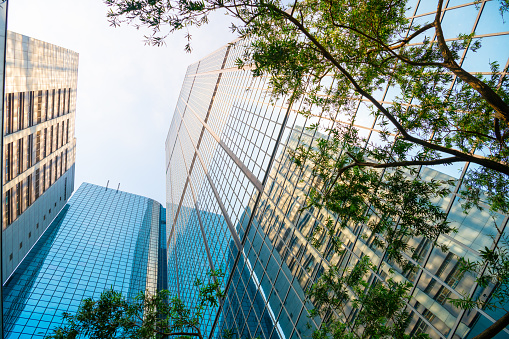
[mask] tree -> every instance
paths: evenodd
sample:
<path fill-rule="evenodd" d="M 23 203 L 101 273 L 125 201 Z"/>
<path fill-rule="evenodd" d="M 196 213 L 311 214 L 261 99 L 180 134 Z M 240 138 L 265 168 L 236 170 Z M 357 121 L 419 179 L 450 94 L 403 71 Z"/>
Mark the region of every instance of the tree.
<path fill-rule="evenodd" d="M 210 12 L 222 9 L 242 23 L 231 28 L 251 42 L 242 58 L 237 59 L 237 66 L 251 69 L 254 76 L 269 76 L 273 97 L 287 96 L 289 106 L 298 100 L 303 102 L 301 114 L 321 121 L 309 128 L 327 134 L 310 145 L 301 145 L 292 155 L 297 167 L 311 172 L 312 184 L 309 188 L 307 207 L 324 208 L 336 217 L 317 227 L 311 240 L 318 249 L 331 247 L 340 256 L 345 249 L 340 234 L 347 225 L 366 224 L 368 245 L 381 250 L 383 259 L 407 272 L 418 269 L 419 252 L 407 244 L 410 237 L 424 237 L 439 247 L 438 236 L 456 231 L 444 220 L 445 215 L 433 202 L 449 193 L 450 182 L 427 181 L 419 176 L 419 167 L 467 162 L 473 165 L 466 175 L 460 192 L 465 210 L 473 206 L 503 213 L 509 213 L 509 90 L 509 82 L 496 62 L 491 63 L 491 75 L 471 74 L 460 66 L 464 50 L 478 51 L 483 44 L 471 34 L 461 34 L 457 40 L 448 41 L 443 30 L 444 0 L 437 0 L 436 13 L 430 22 L 419 25 L 406 18 L 406 0 L 297 0 L 287 5 L 277 0 L 205 0 L 105 0 L 110 7 L 109 18 L 113 26 L 126 22 L 151 29 L 146 42 L 160 46 L 168 34 L 207 23 Z M 332 263 L 310 292 L 311 299 L 325 321 L 316 336 L 361 337 L 372 335 L 404 337 L 406 314 L 392 313 L 373 320 L 367 316 L 372 299 L 381 295 L 396 306 L 407 300 L 410 289 L 406 282 L 377 277 L 377 268 L 370 267 L 361 258 L 351 268 Z M 380 130 L 378 142 L 368 142 L 355 125 L 357 106 L 368 104 Z M 390 105 L 382 102 L 379 91 L 388 84 L 398 90 Z M 466 270 L 490 266 L 488 259 L 484 254 L 478 263 L 465 263 Z M 349 307 L 361 321 L 350 323 L 341 314 L 344 307 Z M 507 256 L 498 256 L 502 264 L 493 266 L 496 271 L 507 264 Z M 508 0 L 501 0 L 500 11 L 503 15 L 509 8 Z M 499 329 L 509 325 L 509 314 L 500 319 Z M 508 301 L 507 290 L 502 288 L 500 297 Z M 351 278 L 354 272 L 364 272 L 363 277 Z M 484 269 L 477 278 L 485 282 Z M 467 307 L 466 299 L 456 305 Z M 371 332 L 372 325 L 382 332 Z M 483 251 L 497 251 L 497 247 Z"/>
<path fill-rule="evenodd" d="M 194 338 L 204 339 L 200 328 L 203 318 L 205 309 L 210 306 L 217 306 L 224 296 L 223 292 L 220 288 L 222 279 L 225 274 L 221 271 L 212 271 L 208 274 L 211 281 L 206 284 L 199 280 L 194 283 L 199 290 L 197 304 L 193 307 L 188 306 L 179 298 L 175 296 L 170 296 L 168 290 L 162 290 L 153 294 L 141 292 L 130 302 L 119 292 L 109 289 L 102 292 L 100 298 L 96 300 L 89 298 L 83 300 L 76 314 L 64 313 L 65 324 L 55 329 L 52 335 L 45 338 L 50 339 L 99 338 L 103 339 L 124 338 Z"/>
<path fill-rule="evenodd" d="M 500 246 L 493 249 L 485 248 L 481 252 L 482 261 L 461 260 L 461 272 L 476 272 L 477 276 L 476 281 L 481 288 L 485 289 L 491 286 L 493 291 L 492 295 L 481 298 L 473 298 L 467 294 L 461 298 L 451 298 L 449 302 L 460 308 L 470 310 L 475 308 L 493 310 L 500 310 L 505 313 L 500 319 L 473 339 L 487 339 L 492 338 L 507 326 L 509 315 L 509 242 L 503 238 Z"/>

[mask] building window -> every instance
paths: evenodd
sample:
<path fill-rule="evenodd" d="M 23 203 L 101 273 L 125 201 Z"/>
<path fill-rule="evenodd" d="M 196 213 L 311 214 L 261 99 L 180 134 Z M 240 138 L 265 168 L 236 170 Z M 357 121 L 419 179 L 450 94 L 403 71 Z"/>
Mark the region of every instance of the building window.
<path fill-rule="evenodd" d="M 45 128 L 44 131 L 44 136 L 43 134 L 44 139 L 43 144 L 43 155 L 45 158 L 48 154 L 47 151 L 47 147 L 48 137 L 47 128 Z"/>
<path fill-rule="evenodd" d="M 21 215 L 22 211 L 22 188 L 21 183 L 17 183 L 16 186 L 16 216 L 17 216 Z"/>
<path fill-rule="evenodd" d="M 17 142 L 17 173 L 19 174 L 23 173 L 24 169 L 23 170 L 24 160 L 23 162 L 24 151 L 23 138 L 19 138 Z"/>
<path fill-rule="evenodd" d="M 5 177 L 6 181 L 9 181 L 13 179 L 13 163 L 12 165 L 13 159 L 13 143 L 10 143 L 6 145 L 5 156 Z"/>
<path fill-rule="evenodd" d="M 54 88 L 52 91 L 52 106 L 51 110 L 50 119 L 52 119 L 55 114 L 54 111 L 55 113 L 55 102 L 56 92 Z"/>
<path fill-rule="evenodd" d="M 54 149 L 58 150 L 59 146 L 59 135 L 60 127 L 60 123 L 57 123 L 56 128 L 56 138 L 55 143 L 56 141 L 56 148 Z"/>
<path fill-rule="evenodd" d="M 42 180 L 42 189 L 44 193 L 46 189 L 46 164 L 43 165 Z"/>
<path fill-rule="evenodd" d="M 67 92 L 65 88 L 63 90 L 63 99 L 62 97 L 63 105 L 63 110 L 62 114 L 65 114 L 67 110 L 66 107 L 67 109 L 66 96 L 67 98 L 66 92 Z"/>
<path fill-rule="evenodd" d="M 66 145 L 69 141 L 69 119 L 67 119 L 66 128 Z"/>
<path fill-rule="evenodd" d="M 70 109 L 71 93 L 71 88 L 69 88 L 67 94 L 68 92 L 68 98 L 67 103 L 68 101 L 67 109 L 67 113 L 70 113 Z"/>
<path fill-rule="evenodd" d="M 61 125 L 62 127 L 61 138 L 60 145 L 63 146 L 64 144 L 64 137 L 65 123 L 63 120 Z"/>
<path fill-rule="evenodd" d="M 54 161 L 55 169 L 55 181 L 58 180 L 58 176 L 59 172 L 58 170 L 59 156 L 57 155 L 54 160 L 56 161 Z"/>
<path fill-rule="evenodd" d="M 60 116 L 61 110 L 61 89 L 58 89 L 58 93 L 57 108 L 57 113 L 56 115 L 57 117 Z"/>
<path fill-rule="evenodd" d="M 5 205 L 4 205 L 6 220 L 6 224 L 7 226 L 11 224 L 12 222 L 12 201 L 11 203 L 12 197 L 12 189 L 10 189 L 6 191 L 5 196 Z"/>
<path fill-rule="evenodd" d="M 20 91 L 18 98 L 18 130 L 22 130 L 24 127 L 24 107 L 25 93 L 21 92 Z"/>
<path fill-rule="evenodd" d="M 51 126 L 50 137 L 50 154 L 53 153 L 53 144 L 54 130 L 54 126 Z"/>
<path fill-rule="evenodd" d="M 44 121 L 47 121 L 48 119 L 49 101 L 49 90 L 46 90 L 45 93 L 45 98 L 44 115 Z"/>
<path fill-rule="evenodd" d="M 35 199 L 37 200 L 39 196 L 40 192 L 39 190 L 40 186 L 40 169 L 36 169 L 35 174 Z"/>
<path fill-rule="evenodd" d="M 35 92 L 31 91 L 29 93 L 29 98 L 28 117 L 28 125 L 29 127 L 33 126 L 34 116 L 34 108 L 35 102 L 34 97 L 34 93 Z"/>
<path fill-rule="evenodd" d="M 31 204 L 32 200 L 32 174 L 30 174 L 27 178 L 27 191 L 25 196 L 26 200 L 26 205 L 27 209 Z"/>
<path fill-rule="evenodd" d="M 41 131 L 37 131 L 36 134 L 36 162 L 39 162 L 41 159 Z"/>
<path fill-rule="evenodd" d="M 32 167 L 33 163 L 32 159 L 33 155 L 33 134 L 31 134 L 27 136 L 27 168 L 28 168 Z"/>
<path fill-rule="evenodd" d="M 42 90 L 38 91 L 37 100 L 37 117 L 36 119 L 37 123 L 41 123 L 42 113 L 42 91 L 40 91 Z"/>
<path fill-rule="evenodd" d="M 6 96 L 6 104 L 5 125 L 5 129 L 3 133 L 8 134 L 12 133 L 13 129 L 13 125 L 14 105 L 14 94 L 9 92 Z"/>

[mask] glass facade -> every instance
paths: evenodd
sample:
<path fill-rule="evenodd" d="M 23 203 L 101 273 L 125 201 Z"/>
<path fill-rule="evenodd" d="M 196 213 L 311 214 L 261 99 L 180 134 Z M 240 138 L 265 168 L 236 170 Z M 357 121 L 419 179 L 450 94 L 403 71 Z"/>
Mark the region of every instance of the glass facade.
<path fill-rule="evenodd" d="M 103 291 L 110 288 L 123 293 L 129 300 L 142 291 L 154 292 L 158 286 L 167 286 L 167 277 L 160 263 L 165 261 L 165 210 L 160 204 L 151 199 L 136 195 L 87 183 L 83 183 L 63 208 L 4 286 L 4 328 L 5 338 L 42 338 L 63 322 L 62 313 L 76 311 L 82 299 L 90 297 L 98 298 Z"/>
<path fill-rule="evenodd" d="M 7 0 L 2 0 L 4 1 L 0 1 L 0 79 L 2 79 L 0 82 L 0 94 L 1 92 L 0 102 L 3 102 L 4 98 L 4 91 L 5 57 L 5 53 L 7 30 Z M 2 287 L 0 283 L 0 315 L 3 314 L 2 307 L 3 303 L 1 293 L 2 295 Z M 3 333 L 3 321 L 0 316 L 0 333 Z M 3 160 L 0 164 L 0 178 L 3 174 Z M 0 202 L 0 215 L 3 215 L 3 207 Z M 0 130 L 3 130 L 3 120 L 0 120 Z M 0 108 L 1 115 L 3 118 L 3 104 Z M 0 150 L 3 149 L 3 137 L 0 148 Z M 0 251 L 0 262 L 2 261 L 3 256 Z M 2 243 L 2 238 L 0 232 L 0 246 Z"/>
<path fill-rule="evenodd" d="M 329 264 L 354 265 L 361 256 L 367 255 L 378 268 L 371 273 L 379 279 L 385 279 L 391 274 L 413 283 L 412 297 L 406 308 L 413 318 L 407 329 L 408 334 L 428 333 L 431 338 L 472 338 L 502 315 L 479 309 L 468 311 L 457 309 L 448 302 L 447 297 L 491 295 L 494 285 L 482 290 L 475 282 L 475 276 L 459 272 L 459 257 L 478 261 L 480 248 L 496 246 L 501 237 L 496 228 L 508 235 L 507 216 L 473 209 L 464 214 L 458 192 L 462 178 L 473 166 L 467 163 L 420 168 L 420 176 L 425 179 L 452 179 L 451 195 L 434 203 L 441 206 L 458 232 L 441 236 L 438 242 L 450 248 L 444 253 L 427 239 L 408 239 L 414 251 L 402 255 L 415 265 L 413 270 L 402 270 L 369 242 L 369 229 L 364 225 L 351 225 L 338 234 L 347 248 L 343 255 L 334 254 L 326 238 L 320 248 L 314 248 L 307 239 L 315 227 L 334 215 L 323 209 L 301 211 L 310 188 L 309 169 L 296 168 L 288 154 L 300 144 L 310 145 L 316 140 L 327 136 L 305 128 L 317 123 L 322 127 L 330 126 L 330 119 L 317 107 L 310 107 L 311 115 L 307 118 L 297 113 L 302 102 L 296 102 L 288 108 L 286 98 L 271 101 L 266 77 L 253 78 L 249 69 L 237 69 L 234 61 L 242 55 L 246 41 L 239 40 L 220 49 L 188 68 L 166 141 L 168 264 L 169 289 L 191 305 L 197 300 L 186 282 L 205 278 L 208 271 L 221 268 L 226 274 L 223 284 L 227 297 L 219 307 L 207 310 L 202 330 L 211 338 L 219 337 L 223 329 L 232 329 L 240 337 L 281 338 L 308 338 L 322 320 L 308 318 L 308 311 L 313 307 L 304 293 Z M 497 61 L 505 71 L 509 63 L 509 24 L 501 18 L 495 1 L 472 2 L 448 0 L 442 23 L 446 38 L 454 40 L 458 34 L 475 32 L 474 39 L 482 39 L 482 47 L 476 52 L 464 51 L 460 63 L 467 71 L 491 74 L 489 62 Z M 378 142 L 380 127 L 364 101 L 358 102 L 353 123 L 369 142 Z M 414 23 L 426 24 L 434 19 L 435 1 L 409 0 L 408 14 Z M 375 97 L 389 106 L 397 93 L 397 89 L 386 87 Z M 496 338 L 509 338 L 509 331 L 506 327 Z M 337 117 L 349 125 L 348 117 Z"/>
<path fill-rule="evenodd" d="M 2 244 L 3 282 L 7 279 L 64 205 L 74 189 L 74 170 L 76 143 L 74 128 L 75 118 L 78 60 L 78 53 L 16 33 L 8 31 L 6 39 L 5 70 L 5 93 L 2 120 L 3 124 L 2 177 Z"/>

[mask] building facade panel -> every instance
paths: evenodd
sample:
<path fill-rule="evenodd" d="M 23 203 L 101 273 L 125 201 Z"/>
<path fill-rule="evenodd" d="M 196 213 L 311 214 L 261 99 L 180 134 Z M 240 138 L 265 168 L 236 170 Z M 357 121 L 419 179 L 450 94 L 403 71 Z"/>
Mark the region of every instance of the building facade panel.
<path fill-rule="evenodd" d="M 289 107 L 286 97 L 272 100 L 265 77 L 253 78 L 249 69 L 238 69 L 235 62 L 250 42 L 239 40 L 206 57 L 207 67 L 201 66 L 205 59 L 189 67 L 184 83 L 186 95 L 179 98 L 167 140 L 181 140 L 181 154 L 176 154 L 167 144 L 167 189 L 171 191 L 167 204 L 173 206 L 172 219 L 168 215 L 169 243 L 179 244 L 172 247 L 173 257 L 182 257 L 169 273 L 171 280 L 185 270 L 188 277 L 204 278 L 208 266 L 203 264 L 199 269 L 191 267 L 184 251 L 202 240 L 204 247 L 213 248 L 219 242 L 219 252 L 211 251 L 213 268 L 222 267 L 226 270 L 226 300 L 218 309 L 211 328 L 207 319 L 206 331 L 209 337 L 219 337 L 223 329 L 233 329 L 239 337 L 284 338 L 308 338 L 315 327 L 320 326 L 321 320 L 308 318 L 308 311 L 313 308 L 304 293 L 330 264 L 352 267 L 364 255 L 378 268 L 371 272 L 373 281 L 395 278 L 413 283 L 412 298 L 406 307 L 413 317 L 407 329 L 408 334 L 428 333 L 431 338 L 472 338 L 502 315 L 486 310 L 464 311 L 452 306 L 447 300 L 464 294 L 489 297 L 495 287 L 480 288 L 475 282 L 475 275 L 459 271 L 459 259 L 480 260 L 480 249 L 495 247 L 503 235 L 508 236 L 507 215 L 477 210 L 463 211 L 459 194 L 463 176 L 475 167 L 466 163 L 418 168 L 420 177 L 426 180 L 451 180 L 451 195 L 433 202 L 446 211 L 448 220 L 459 232 L 439 237 L 438 243 L 448 245 L 445 253 L 424 238 L 407 239 L 411 249 L 401 255 L 412 263 L 404 268 L 387 258 L 383 250 L 374 245 L 370 229 L 365 225 L 349 224 L 338 236 L 345 245 L 345 253 L 335 253 L 325 232 L 314 247 L 308 240 L 317 227 L 323 227 L 328 218 L 338 223 L 335 215 L 324 209 L 304 209 L 310 188 L 313 184 L 310 168 L 299 168 L 291 161 L 291 152 L 301 145 L 316 145 L 319 139 L 327 138 L 326 129 L 334 124 L 353 124 L 365 141 L 364 147 L 385 142 L 379 133 L 383 128 L 383 121 L 375 116 L 367 102 L 352 100 L 353 116 L 339 110 L 335 116 L 324 113 L 321 107 L 295 102 Z M 468 71 L 490 75 L 492 71 L 488 61 L 497 61 L 502 71 L 499 76 L 506 76 L 509 52 L 506 42 L 509 37 L 507 23 L 500 18 L 498 3 L 491 1 L 472 2 L 448 0 L 442 22 L 448 39 L 457 39 L 458 33 L 474 34 L 474 39 L 482 39 L 482 48 L 477 51 L 462 51 L 460 63 Z M 411 0 L 407 14 L 414 24 L 424 24 L 435 19 L 436 2 Z M 202 226 L 206 234 L 200 238 L 178 230 L 191 225 L 191 219 L 179 216 L 185 206 L 187 214 L 215 213 L 219 218 L 202 218 Z M 373 95 L 389 107 L 398 95 L 398 89 L 387 84 Z M 353 319 L 352 305 L 348 305 L 344 312 Z M 509 338 L 509 330 L 505 329 L 497 338 Z M 368 216 L 372 220 L 379 218 L 373 208 Z M 309 111 L 307 118 L 297 113 L 298 109 Z M 189 187 L 196 187 L 195 196 L 188 196 Z M 321 126 L 317 132 L 306 128 L 315 124 Z M 241 243 L 240 249 L 234 242 L 237 237 Z"/>
<path fill-rule="evenodd" d="M 63 312 L 75 313 L 83 298 L 98 298 L 104 290 L 112 289 L 121 293 L 130 301 L 140 292 L 154 293 L 158 286 L 167 286 L 166 276 L 161 274 L 159 264 L 162 253 L 160 247 L 165 248 L 164 209 L 160 204 L 151 199 L 136 195 L 87 183 L 83 183 L 63 208 L 4 286 L 4 322 L 5 338 L 40 338 L 51 333 L 53 329 L 63 323 Z"/>
<path fill-rule="evenodd" d="M 67 49 L 9 31 L 6 39 L 5 92 L 3 122 L 3 175 L 2 179 L 3 225 L 3 282 L 7 279 L 66 202 L 74 188 L 74 169 L 76 145 L 75 134 L 75 116 L 77 84 L 78 54 Z"/>

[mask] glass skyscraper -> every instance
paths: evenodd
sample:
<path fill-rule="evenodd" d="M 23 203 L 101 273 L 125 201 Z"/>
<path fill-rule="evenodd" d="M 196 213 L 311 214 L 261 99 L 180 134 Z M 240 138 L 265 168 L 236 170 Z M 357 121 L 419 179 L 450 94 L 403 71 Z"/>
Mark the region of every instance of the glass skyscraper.
<path fill-rule="evenodd" d="M 76 312 L 82 299 L 90 297 L 98 298 L 103 291 L 110 288 L 123 293 L 129 300 L 142 291 L 154 292 L 157 288 L 165 288 L 167 284 L 167 276 L 164 268 L 166 256 L 165 209 L 158 203 L 151 199 L 109 188 L 83 183 L 66 204 L 4 286 L 4 330 L 5 338 L 42 338 L 63 322 L 62 312 Z"/>
<path fill-rule="evenodd" d="M 485 247 L 493 248 L 508 231 L 508 216 L 475 209 L 463 212 L 459 195 L 461 180 L 471 166 L 467 163 L 420 168 L 420 178 L 451 180 L 452 195 L 435 202 L 447 213 L 448 222 L 459 232 L 439 237 L 438 243 L 448 245 L 449 251 L 443 252 L 426 239 L 408 239 L 415 252 L 402 254 L 418 269 L 405 271 L 390 261 L 364 235 L 369 232 L 365 224 L 345 228 L 339 235 L 347 249 L 342 255 L 332 252 L 327 242 L 317 250 L 307 240 L 315 227 L 334 217 L 329 211 L 312 209 L 302 211 L 310 186 L 310 171 L 295 167 L 288 154 L 299 145 L 308 145 L 324 135 L 305 128 L 316 123 L 325 125 L 329 122 L 321 116 L 320 106 L 310 108 L 318 116 L 307 118 L 298 114 L 300 101 L 288 107 L 286 98 L 271 101 L 267 77 L 253 78 L 249 69 L 237 69 L 235 62 L 249 42 L 237 40 L 188 67 L 166 142 L 168 265 L 169 289 L 191 305 L 196 301 L 196 295 L 190 291 L 188 283 L 196 278 L 205 279 L 208 271 L 222 269 L 226 274 L 223 284 L 227 297 L 221 305 L 207 310 L 202 330 L 211 338 L 219 337 L 224 329 L 232 329 L 240 337 L 283 338 L 308 338 L 313 330 L 320 325 L 321 319 L 309 319 L 308 312 L 314 306 L 305 298 L 305 292 L 329 264 L 353 265 L 361 256 L 367 256 L 378 267 L 375 273 L 383 280 L 391 267 L 399 277 L 412 283 L 412 297 L 407 307 L 412 319 L 407 329 L 408 334 L 428 333 L 431 338 L 472 338 L 502 315 L 479 309 L 468 311 L 456 308 L 448 302 L 448 297 L 491 295 L 493 286 L 483 289 L 478 286 L 473 275 L 459 271 L 459 259 L 480 260 L 479 251 Z M 482 48 L 476 52 L 464 51 L 460 63 L 467 71 L 491 74 L 489 62 L 497 61 L 505 70 L 509 62 L 509 28 L 501 18 L 495 1 L 470 2 L 448 0 L 442 24 L 447 39 L 455 40 L 458 33 L 475 33 L 474 39 L 482 39 Z M 379 140 L 380 125 L 364 101 L 356 102 L 354 122 L 361 135 L 372 141 Z M 436 2 L 413 0 L 408 14 L 415 24 L 433 21 Z M 390 105 L 397 92 L 389 86 L 378 93 L 376 99 Z M 509 338 L 509 329 L 505 329 L 496 338 Z"/>
<path fill-rule="evenodd" d="M 45 42 L 12 32 L 7 31 L 5 57 L 5 93 L 3 109 L 2 191 L 2 268 L 3 283 L 8 278 L 58 213 L 74 190 L 74 170 L 76 143 L 74 130 L 77 86 L 78 53 Z"/>

